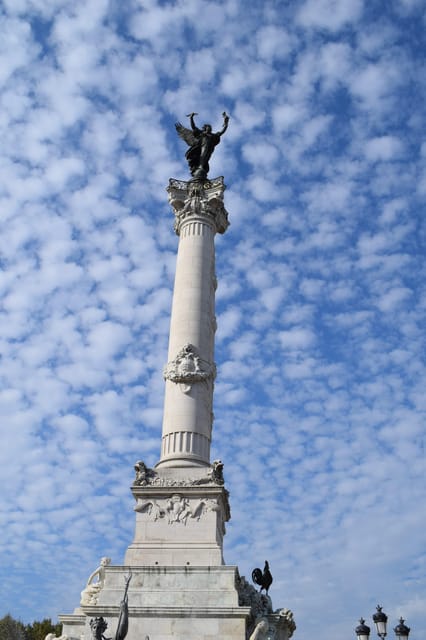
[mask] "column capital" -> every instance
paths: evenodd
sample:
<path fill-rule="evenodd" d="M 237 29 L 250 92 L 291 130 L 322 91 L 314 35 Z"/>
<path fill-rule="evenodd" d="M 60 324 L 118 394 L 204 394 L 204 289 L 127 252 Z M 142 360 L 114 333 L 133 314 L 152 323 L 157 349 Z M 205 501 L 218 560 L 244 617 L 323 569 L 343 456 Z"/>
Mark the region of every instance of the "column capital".
<path fill-rule="evenodd" d="M 209 180 L 192 180 L 187 182 L 170 178 L 167 190 L 169 197 L 169 201 L 173 209 L 175 216 L 175 221 L 174 228 L 177 235 L 179 235 L 184 222 L 191 218 L 204 218 L 206 222 L 212 225 L 216 233 L 223 234 L 229 226 L 228 215 L 223 203 L 223 196 L 225 188 L 223 176 Z"/>

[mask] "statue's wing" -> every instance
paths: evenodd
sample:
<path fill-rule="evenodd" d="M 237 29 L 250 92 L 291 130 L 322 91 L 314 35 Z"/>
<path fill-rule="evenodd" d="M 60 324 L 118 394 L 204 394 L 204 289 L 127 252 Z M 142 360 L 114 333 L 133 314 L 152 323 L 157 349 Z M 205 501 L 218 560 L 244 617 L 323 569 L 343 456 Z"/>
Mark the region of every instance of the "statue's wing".
<path fill-rule="evenodd" d="M 190 146 L 194 145 L 197 141 L 197 139 L 194 134 L 192 130 L 185 127 L 179 122 L 178 121 L 175 125 L 178 135 Z"/>

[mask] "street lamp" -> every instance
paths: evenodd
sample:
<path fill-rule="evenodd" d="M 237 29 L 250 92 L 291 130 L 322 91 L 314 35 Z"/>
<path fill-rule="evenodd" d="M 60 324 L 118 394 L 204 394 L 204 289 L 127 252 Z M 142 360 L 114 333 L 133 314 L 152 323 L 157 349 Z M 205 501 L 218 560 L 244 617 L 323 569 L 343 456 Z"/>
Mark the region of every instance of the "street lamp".
<path fill-rule="evenodd" d="M 399 640 L 408 640 L 408 637 L 411 629 L 404 624 L 404 620 L 401 616 L 400 619 L 399 623 L 394 629 L 395 634 Z"/>
<path fill-rule="evenodd" d="M 381 606 L 377 605 L 376 610 L 377 610 L 375 614 L 373 614 L 373 620 L 376 626 L 377 634 L 382 640 L 386 637 L 387 633 L 386 627 L 388 618 L 386 614 L 382 610 Z"/>
<path fill-rule="evenodd" d="M 356 627 L 355 632 L 357 636 L 358 640 L 369 640 L 370 631 L 370 627 L 369 626 L 365 624 L 365 620 L 361 617 L 359 622 L 361 623 Z"/>
<path fill-rule="evenodd" d="M 372 617 L 376 627 L 377 635 L 383 640 L 386 638 L 387 632 L 387 623 L 388 617 L 382 610 L 381 606 L 377 605 L 376 610 Z M 396 640 L 407 640 L 411 629 L 404 624 L 404 619 L 401 617 L 398 625 L 394 629 Z M 361 617 L 360 624 L 356 627 L 355 632 L 358 640 L 369 640 L 370 632 L 370 627 L 365 624 L 365 620 Z"/>

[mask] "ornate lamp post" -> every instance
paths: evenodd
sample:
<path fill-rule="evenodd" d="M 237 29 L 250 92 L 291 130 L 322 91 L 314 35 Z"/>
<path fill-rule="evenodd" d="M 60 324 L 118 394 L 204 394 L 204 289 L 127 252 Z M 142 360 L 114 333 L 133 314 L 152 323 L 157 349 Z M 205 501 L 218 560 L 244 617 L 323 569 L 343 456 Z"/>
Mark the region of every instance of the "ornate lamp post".
<path fill-rule="evenodd" d="M 369 626 L 365 624 L 365 620 L 361 617 L 359 622 L 361 623 L 356 627 L 355 632 L 357 636 L 358 640 L 369 640 L 370 631 L 370 627 Z"/>
<path fill-rule="evenodd" d="M 395 634 L 398 639 L 401 640 L 408 640 L 408 637 L 411 629 L 404 624 L 404 620 L 401 616 L 400 619 L 399 623 L 394 629 Z"/>
<path fill-rule="evenodd" d="M 384 640 L 387 634 L 387 623 L 388 617 L 382 610 L 381 606 L 377 605 L 376 610 L 372 617 L 376 627 L 377 635 L 383 640 Z M 394 629 L 395 635 L 397 640 L 407 640 L 411 629 L 404 624 L 404 619 L 401 617 L 398 625 Z M 360 624 L 356 627 L 355 632 L 358 640 L 369 640 L 370 632 L 370 627 L 365 624 L 365 620 L 361 617 Z"/>
<path fill-rule="evenodd" d="M 374 622 L 376 626 L 377 634 L 382 640 L 386 637 L 387 633 L 387 621 L 388 617 L 382 610 L 381 606 L 377 605 L 376 609 L 377 609 L 376 613 L 372 616 Z"/>

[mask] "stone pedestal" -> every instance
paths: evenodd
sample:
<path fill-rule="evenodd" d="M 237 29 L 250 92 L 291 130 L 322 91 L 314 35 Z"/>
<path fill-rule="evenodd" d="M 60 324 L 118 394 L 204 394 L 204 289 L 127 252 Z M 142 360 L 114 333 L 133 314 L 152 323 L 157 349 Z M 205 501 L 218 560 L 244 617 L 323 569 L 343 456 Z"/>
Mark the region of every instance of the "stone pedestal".
<path fill-rule="evenodd" d="M 160 566 L 219 566 L 224 564 L 223 555 L 223 537 L 225 533 L 225 523 L 230 517 L 228 495 L 221 477 L 215 478 L 214 469 L 209 466 L 208 471 L 204 468 L 176 469 L 167 468 L 155 470 L 145 469 L 142 478 L 137 479 L 131 489 L 137 503 L 134 508 L 136 515 L 135 536 L 125 555 L 125 564 L 131 566 L 145 565 Z"/>

